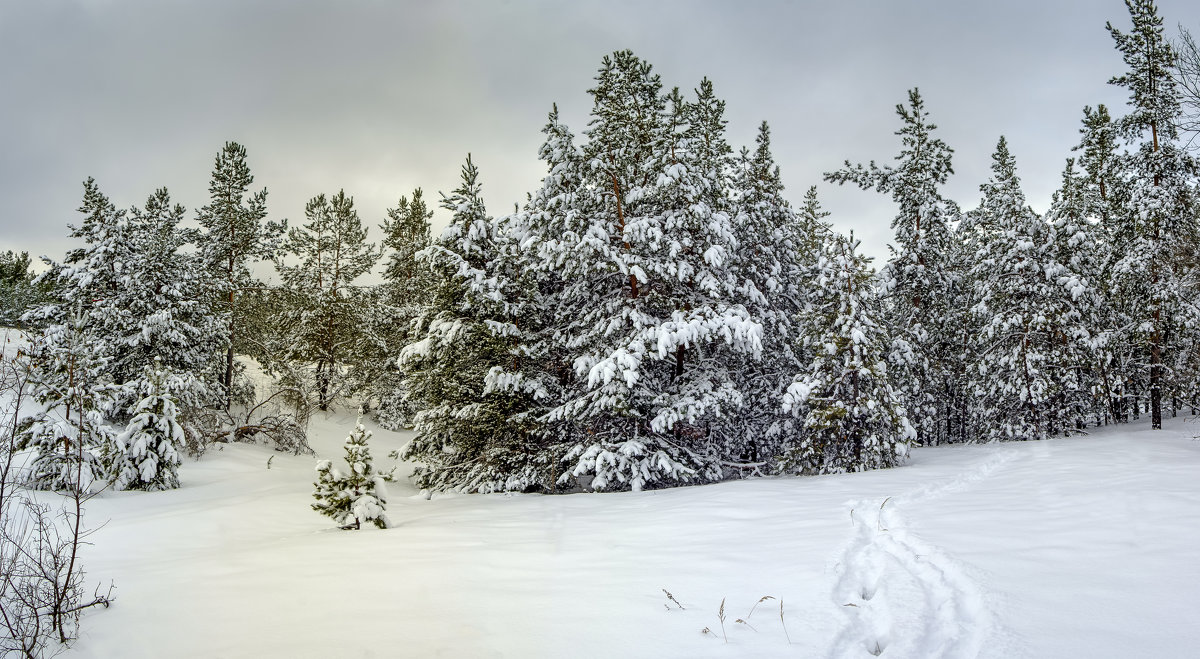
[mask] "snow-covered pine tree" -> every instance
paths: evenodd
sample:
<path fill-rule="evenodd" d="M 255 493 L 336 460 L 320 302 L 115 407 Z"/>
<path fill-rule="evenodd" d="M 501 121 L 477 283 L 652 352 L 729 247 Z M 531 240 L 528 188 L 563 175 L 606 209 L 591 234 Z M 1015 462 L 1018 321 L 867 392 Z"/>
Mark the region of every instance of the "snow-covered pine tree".
<path fill-rule="evenodd" d="M 428 304 L 415 326 L 418 340 L 401 350 L 399 366 L 405 372 L 409 395 L 420 410 L 413 421 L 417 435 L 404 451 L 404 458 L 422 462 L 413 475 L 420 488 L 474 492 L 512 491 L 544 486 L 549 466 L 538 462 L 538 437 L 523 414 L 530 406 L 529 393 L 490 385 L 488 380 L 495 367 L 510 365 L 513 359 L 512 319 L 505 315 L 507 301 L 512 292 L 501 260 L 512 251 L 501 244 L 508 239 L 498 231 L 498 223 L 486 213 L 476 167 L 468 155 L 459 188 L 443 198 L 442 207 L 453 214 L 451 222 L 431 246 L 418 254 L 418 258 L 431 272 L 432 283 Z"/>
<path fill-rule="evenodd" d="M 1074 381 L 1079 370 L 1087 367 L 1091 359 L 1085 348 L 1090 337 L 1077 301 L 1089 293 L 1086 279 L 1055 259 L 1055 232 L 1026 203 L 1006 140 L 1001 136 L 993 155 L 992 178 L 980 188 L 984 195 L 978 208 L 967 215 L 978 240 L 969 279 L 974 288 L 972 313 L 979 329 L 971 342 L 971 360 L 967 373 L 979 438 L 985 441 L 1000 439 L 1043 439 L 1053 434 L 1073 431 L 1082 421 L 1081 394 Z"/>
<path fill-rule="evenodd" d="M 1180 341 L 1180 336 L 1198 325 L 1194 300 L 1185 300 L 1191 256 L 1200 246 L 1197 223 L 1196 161 L 1179 144 L 1180 101 L 1175 82 L 1176 56 L 1163 34 L 1162 21 L 1152 0 L 1125 0 L 1132 20 L 1132 30 L 1126 34 L 1108 24 L 1108 28 L 1128 68 L 1126 73 L 1109 81 L 1130 91 L 1130 113 L 1117 122 L 1120 133 L 1136 150 L 1126 156 L 1123 167 L 1130 195 L 1119 220 L 1123 224 L 1115 251 L 1118 256 L 1110 271 L 1110 288 L 1131 321 L 1129 343 L 1138 346 L 1142 358 L 1134 366 L 1145 379 L 1153 428 L 1161 428 L 1163 399 L 1190 395 L 1194 392 L 1168 390 L 1169 383 L 1181 381 L 1181 375 L 1167 372 L 1174 358 L 1170 351 L 1177 345 L 1187 345 L 1190 341 Z"/>
<path fill-rule="evenodd" d="M 47 345 L 60 346 L 69 336 L 72 343 L 88 342 L 86 350 L 101 370 L 91 377 L 119 384 L 129 379 L 128 365 L 136 356 L 136 350 L 125 342 L 134 324 L 126 310 L 131 304 L 128 287 L 130 267 L 137 259 L 133 247 L 133 238 L 126 211 L 118 209 L 100 190 L 93 178 L 84 181 L 84 199 L 78 211 L 85 216 L 79 225 L 70 225 L 70 237 L 82 241 L 82 245 L 68 251 L 62 264 L 43 257 L 49 269 L 38 279 L 54 288 L 51 303 L 26 313 L 26 319 L 48 325 L 43 337 Z M 119 406 L 106 405 L 106 411 L 120 412 Z"/>
<path fill-rule="evenodd" d="M 431 284 L 428 268 L 417 262 L 416 254 L 431 244 L 430 221 L 433 215 L 424 202 L 422 190 L 418 187 L 410 200 L 402 195 L 396 207 L 387 210 L 387 217 L 381 227 L 383 248 L 390 251 L 382 275 L 384 281 L 373 290 L 373 301 L 366 311 L 368 319 L 363 345 L 364 358 L 353 374 L 366 399 L 375 405 L 375 420 L 385 428 L 396 430 L 411 424 L 416 411 L 408 397 L 404 374 L 396 364 L 396 354 L 413 340 L 412 325 L 422 312 Z"/>
<path fill-rule="evenodd" d="M 727 445 L 727 438 L 713 425 L 746 407 L 736 378 L 746 363 L 761 359 L 761 323 L 752 318 L 736 294 L 742 287 L 733 259 L 739 248 L 730 196 L 733 170 L 732 150 L 725 141 L 724 102 L 717 99 L 707 78 L 695 91 L 695 99 L 687 102 L 676 88 L 668 96 L 667 138 L 661 161 L 666 168 L 654 184 L 642 189 L 643 214 L 661 203 L 661 215 L 648 221 L 643 235 L 641 223 L 630 223 L 629 236 L 645 256 L 641 268 L 646 274 L 643 319 L 659 318 L 660 327 L 645 329 L 645 344 L 661 358 L 673 359 L 674 367 L 652 409 L 650 431 L 671 436 L 675 444 L 722 467 L 719 478 L 726 477 L 726 468 L 741 470 L 743 450 Z"/>
<path fill-rule="evenodd" d="M 34 283 L 36 276 L 31 267 L 32 263 L 29 252 L 16 252 L 9 250 L 0 253 L 0 327 L 15 327 L 20 328 L 28 326 L 21 319 L 26 312 L 47 302 L 48 287 L 44 285 L 40 286 Z"/>
<path fill-rule="evenodd" d="M 266 221 L 266 188 L 254 194 L 249 192 L 253 179 L 246 161 L 246 150 L 242 145 L 228 141 L 216 158 L 209 189 L 210 203 L 200 209 L 197 218 L 202 228 L 197 245 L 206 270 L 210 315 L 217 317 L 221 326 L 220 341 L 225 364 L 219 379 L 224 406 L 228 409 L 234 397 L 236 368 L 234 356 L 242 341 L 238 296 L 244 291 L 259 285 L 250 268 L 252 264 L 273 258 L 286 228 L 286 222 L 278 223 Z"/>
<path fill-rule="evenodd" d="M 1114 235 L 1124 227 L 1114 224 L 1112 207 L 1118 205 L 1122 197 L 1121 160 L 1118 151 L 1117 129 L 1106 106 L 1101 104 L 1094 108 L 1086 105 L 1080 131 L 1080 143 L 1071 149 L 1080 152 L 1078 162 L 1085 178 L 1084 196 L 1088 204 L 1088 214 L 1095 218 L 1104 230 Z"/>
<path fill-rule="evenodd" d="M 866 257 L 856 253 L 857 241 L 834 235 L 822 245 L 807 307 L 797 320 L 800 339 L 813 358 L 806 368 L 798 373 L 781 400 L 783 410 L 797 415 L 802 421 L 802 430 L 793 436 L 780 460 L 780 470 L 789 473 L 833 473 L 890 467 L 901 463 L 915 434 L 888 376 L 887 353 L 890 349 L 887 330 L 881 319 L 878 292 Z"/>
<path fill-rule="evenodd" d="M 137 405 L 147 383 L 139 378 L 152 372 L 156 359 L 173 374 L 175 403 L 190 410 L 212 402 L 212 394 L 218 387 L 220 363 L 213 358 L 220 349 L 220 326 L 203 302 L 204 282 L 203 268 L 196 254 L 185 250 L 195 240 L 197 232 L 180 227 L 186 211 L 181 205 L 171 205 L 169 192 L 163 187 L 149 197 L 143 208 L 133 207 L 125 217 L 126 239 L 129 243 L 130 255 L 121 280 L 121 295 L 113 300 L 120 310 L 121 327 L 106 330 L 123 349 L 112 366 L 114 381 L 132 385 L 119 402 L 122 416 L 137 414 L 131 407 Z"/>
<path fill-rule="evenodd" d="M 699 194 L 700 199 L 710 207 L 711 212 L 732 215 L 732 201 L 730 193 L 735 164 L 732 148 L 724 138 L 727 121 L 724 117 L 726 103 L 715 95 L 712 82 L 705 77 L 694 91 L 695 100 L 688 102 L 677 96 L 677 90 L 672 92 L 675 99 L 671 102 L 680 110 L 678 119 L 683 121 L 683 134 L 701 190 Z"/>
<path fill-rule="evenodd" d="M 894 165 L 852 165 L 847 161 L 844 169 L 825 174 L 825 180 L 841 184 L 850 183 L 890 195 L 899 208 L 892 225 L 898 245 L 890 247 L 893 256 L 881 272 L 886 318 L 893 344 L 890 357 L 900 395 L 921 443 L 930 444 L 962 438 L 948 424 L 956 406 L 966 397 L 954 390 L 953 366 L 961 361 L 961 342 L 956 337 L 955 311 L 950 306 L 954 274 L 948 267 L 950 224 L 960 216 L 957 205 L 944 197 L 939 189 L 953 172 L 951 163 L 952 149 L 931 133 L 936 129 L 917 89 L 908 93 L 908 105 L 897 105 L 896 110 L 904 125 L 897 132 L 903 145 Z"/>
<path fill-rule="evenodd" d="M 178 470 L 185 439 L 185 432 L 179 421 L 180 412 L 176 397 L 191 394 L 192 377 L 177 374 L 156 358 L 137 381 L 137 388 L 134 394 L 137 399 L 133 416 L 123 432 L 115 438 L 113 454 L 108 457 L 113 489 L 122 490 L 130 489 L 154 491 L 179 488 Z"/>
<path fill-rule="evenodd" d="M 643 444 L 645 410 L 630 400 L 644 356 L 644 347 L 632 351 L 622 346 L 617 354 L 630 377 L 618 377 L 615 367 L 593 380 L 592 368 L 623 342 L 634 312 L 646 276 L 633 261 L 626 227 L 635 219 L 635 209 L 630 209 L 631 191 L 648 182 L 656 166 L 653 150 L 662 140 L 662 118 L 666 111 L 659 77 L 651 73 L 651 66 L 626 50 L 604 57 L 595 87 L 589 91 L 595 101 L 586 135 L 590 141 L 577 151 L 566 128 L 557 124 L 557 112 L 550 123 L 558 133 L 548 133 L 547 150 L 554 160 L 540 192 L 544 229 L 536 247 L 535 269 L 550 271 L 561 286 L 554 306 L 556 335 L 550 338 L 561 389 L 558 404 L 546 414 L 547 432 L 565 443 L 563 470 L 557 484 L 590 486 L 602 489 L 642 485 L 660 478 L 677 481 L 687 480 L 695 470 L 676 449 Z"/>
<path fill-rule="evenodd" d="M 28 374 L 33 399 L 42 409 L 19 421 L 18 450 L 33 449 L 34 456 L 27 471 L 30 488 L 63 491 L 88 491 L 105 478 L 107 457 L 113 454 L 115 435 L 104 420 L 121 388 L 112 384 L 107 372 L 101 342 L 91 335 L 94 329 L 86 311 L 78 309 L 64 321 L 50 325 L 35 340 L 31 347 L 33 371 Z"/>
<path fill-rule="evenodd" d="M 944 353 L 952 358 L 947 360 L 942 375 L 950 385 L 943 389 L 952 393 L 952 398 L 946 409 L 947 435 L 958 441 L 973 442 L 977 440 L 979 428 L 973 417 L 975 410 L 967 369 L 973 361 L 972 353 L 983 318 L 969 312 L 978 301 L 978 292 L 970 272 L 976 264 L 976 256 L 987 235 L 975 224 L 973 216 L 968 213 L 960 216 L 946 255 L 946 271 L 948 275 L 948 288 L 945 293 L 946 327 Z"/>
<path fill-rule="evenodd" d="M 1127 223 L 1120 221 L 1123 207 L 1127 206 L 1129 189 L 1122 169 L 1125 161 L 1118 152 L 1117 129 L 1106 106 L 1102 104 L 1095 108 L 1085 107 L 1080 133 L 1080 143 L 1072 148 L 1079 153 L 1078 163 L 1081 170 L 1078 185 L 1065 179 L 1059 192 L 1061 202 L 1080 207 L 1069 212 L 1082 214 L 1094 240 L 1094 251 L 1090 256 L 1092 262 L 1080 265 L 1091 268 L 1090 282 L 1099 294 L 1091 324 L 1094 329 L 1093 350 L 1096 356 L 1095 373 L 1096 381 L 1106 399 L 1105 418 L 1114 421 L 1127 420 L 1129 412 L 1134 406 L 1129 378 L 1137 370 L 1131 367 L 1141 352 L 1128 341 L 1130 333 L 1118 330 L 1131 322 L 1111 285 L 1115 281 L 1110 270 L 1117 260 L 1116 245 L 1126 243 L 1129 238 Z M 1078 186 L 1078 194 L 1067 190 Z"/>
<path fill-rule="evenodd" d="M 557 306 L 565 358 L 576 373 L 564 392 L 564 402 L 546 416 L 555 434 L 577 439 L 564 458 L 567 467 L 558 482 L 588 481 L 596 489 L 635 489 L 722 477 L 722 441 L 711 433 L 711 422 L 741 406 L 741 397 L 729 372 L 732 356 L 760 351 L 761 328 L 740 305 L 729 303 L 737 286 L 731 276 L 729 259 L 736 241 L 729 213 L 713 205 L 726 181 L 708 181 L 703 173 L 722 170 L 715 154 L 725 154 L 719 106 L 710 102 L 687 103 L 678 93 L 662 95 L 660 80 L 649 65 L 626 50 L 605 57 L 592 93 L 594 104 L 583 153 L 583 184 L 574 202 L 573 231 L 565 232 L 554 257 L 564 286 Z"/>
<path fill-rule="evenodd" d="M 736 234 L 739 248 L 733 256 L 732 264 L 741 287 L 737 294 L 753 318 L 763 324 L 762 359 L 746 359 L 734 374 L 745 404 L 741 411 L 723 420 L 719 427 L 732 461 L 753 466 L 764 474 L 776 471 L 775 459 L 784 452 L 784 445 L 800 430 L 796 414 L 782 411 L 782 397 L 797 372 L 811 360 L 799 343 L 795 323 L 805 308 L 821 246 L 831 234 L 813 186 L 807 191 L 802 207 L 797 211 L 783 198 L 783 182 L 770 149 L 770 129 L 765 121 L 760 126 L 754 154 L 743 148 L 733 182 Z"/>
<path fill-rule="evenodd" d="M 390 524 L 386 514 L 387 495 L 386 481 L 390 479 L 390 473 L 378 473 L 374 470 L 372 457 L 367 443 L 373 434 L 362 425 L 360 419 L 344 444 L 346 462 L 350 471 L 346 473 L 332 466 L 331 460 L 320 460 L 316 466 L 317 478 L 314 495 L 317 502 L 311 505 L 314 510 L 333 519 L 340 529 L 358 531 L 363 523 L 372 523 L 379 528 L 387 528 Z"/>
<path fill-rule="evenodd" d="M 569 359 L 568 337 L 562 331 L 573 311 L 562 304 L 567 285 L 560 272 L 569 253 L 566 247 L 577 240 L 588 215 L 584 205 L 590 197 L 584 189 L 583 160 L 570 129 L 559 121 L 558 108 L 554 104 L 543 129 L 546 138 L 538 152 L 547 169 L 541 185 L 518 212 L 497 221 L 503 240 L 496 245 L 500 255 L 494 270 L 505 291 L 502 300 L 503 323 L 489 323 L 493 332 L 505 338 L 509 357 L 491 368 L 485 379 L 485 392 L 520 397 L 523 408 L 509 420 L 526 430 L 529 454 L 513 484 L 548 492 L 574 488 L 576 484 L 563 476 L 563 456 L 578 442 L 567 423 L 547 422 L 548 415 L 556 410 L 578 381 Z"/>
<path fill-rule="evenodd" d="M 576 479 L 571 470 L 574 465 L 563 457 L 578 445 L 579 434 L 588 431 L 591 418 L 598 414 L 580 395 L 588 390 L 588 369 L 576 359 L 586 346 L 575 329 L 585 300 L 593 300 L 615 288 L 627 296 L 633 281 L 614 259 L 597 258 L 597 253 L 612 257 L 612 229 L 592 220 L 603 211 L 605 191 L 596 190 L 587 169 L 589 160 L 574 142 L 574 134 L 560 120 L 556 104 L 543 131 L 546 136 L 538 155 L 548 168 L 540 186 L 511 225 L 514 240 L 522 247 L 517 254 L 517 267 L 533 274 L 534 283 L 526 314 L 536 317 L 521 328 L 520 347 L 527 356 L 521 373 L 493 379 L 497 386 L 512 387 L 503 381 L 507 380 L 531 392 L 532 404 L 528 413 L 538 415 L 538 432 L 541 437 L 539 461 L 545 464 L 545 489 L 552 491 L 589 485 L 591 475 Z"/>
<path fill-rule="evenodd" d="M 1074 401 L 1077 407 L 1072 413 L 1082 425 L 1092 421 L 1098 425 L 1111 420 L 1112 406 L 1117 383 L 1115 376 L 1113 353 L 1109 343 L 1111 325 L 1109 319 L 1110 308 L 1101 285 L 1103 281 L 1103 267 L 1107 257 L 1108 240 L 1098 215 L 1093 214 L 1094 203 L 1086 176 L 1076 173 L 1074 160 L 1068 159 L 1063 173 L 1061 186 L 1053 195 L 1045 220 L 1053 233 L 1051 258 L 1075 276 L 1083 288 L 1071 297 L 1079 315 L 1078 332 L 1078 355 L 1087 358 L 1087 362 L 1062 377 L 1061 386 L 1068 403 Z"/>
<path fill-rule="evenodd" d="M 57 333 L 63 336 L 80 315 L 86 318 L 89 328 L 88 341 L 102 341 L 103 345 L 94 346 L 98 355 L 108 362 L 124 362 L 128 348 L 119 340 L 125 336 L 124 296 L 127 268 L 136 259 L 132 253 L 130 232 L 125 211 L 118 209 L 100 190 L 93 178 L 84 181 L 84 199 L 78 210 L 84 217 L 80 225 L 70 225 L 70 237 L 82 241 L 82 245 L 68 251 L 62 264 L 43 257 L 49 268 L 37 280 L 53 288 L 51 303 L 29 311 L 24 318 L 30 322 L 63 326 Z"/>
<path fill-rule="evenodd" d="M 103 361 L 107 381 L 128 386 L 116 393 L 110 412 L 116 418 L 128 418 L 136 401 L 137 380 L 156 356 L 165 355 L 165 363 L 187 378 L 190 390 L 179 392 L 181 403 L 190 408 L 209 402 L 210 383 L 215 382 L 212 336 L 217 329 L 201 300 L 202 282 L 195 256 L 183 251 L 193 233 L 178 227 L 185 211 L 181 206 L 172 205 L 166 188 L 157 190 L 142 208 L 118 210 L 99 190 L 93 178 L 86 181 L 82 212 L 85 220 L 70 233 L 85 244 L 69 251 L 62 265 L 46 260 L 51 267 L 43 277 L 53 284 L 56 301 L 28 314 L 42 322 L 65 325 L 76 310 L 84 311 L 89 323 L 84 336 L 95 343 L 96 353 Z"/>
<path fill-rule="evenodd" d="M 331 197 L 321 194 L 309 201 L 306 207 L 306 225 L 290 229 L 284 248 L 287 257 L 296 258 L 296 263 L 288 263 L 284 254 L 276 255 L 276 267 L 292 302 L 289 309 L 290 345 L 283 351 L 283 360 L 300 365 L 306 376 L 310 371 L 317 410 L 327 410 L 333 402 L 349 394 L 346 373 L 348 367 L 357 361 L 356 349 L 362 344 L 364 319 L 362 309 L 365 297 L 354 285 L 355 280 L 370 271 L 379 256 L 374 244 L 367 241 L 367 231 L 353 206 L 353 200 L 342 191 Z"/>

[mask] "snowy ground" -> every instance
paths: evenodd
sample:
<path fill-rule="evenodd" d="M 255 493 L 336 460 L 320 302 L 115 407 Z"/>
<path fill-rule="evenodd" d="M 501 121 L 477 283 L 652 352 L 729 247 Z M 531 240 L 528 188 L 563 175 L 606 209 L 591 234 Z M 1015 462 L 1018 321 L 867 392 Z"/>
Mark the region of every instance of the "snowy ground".
<path fill-rule="evenodd" d="M 806 657 L 881 655 L 885 657 L 1188 657 L 1200 654 L 1200 440 L 1200 424 L 1179 418 L 1155 433 L 1144 424 L 1047 442 L 918 449 L 906 468 L 846 476 L 765 479 L 643 493 L 612 494 L 424 497 L 403 482 L 392 486 L 391 530 L 337 531 L 310 507 L 315 458 L 277 454 L 265 447 L 232 445 L 182 467 L 183 489 L 163 493 L 105 492 L 86 511 L 91 525 L 107 520 L 85 557 L 89 579 L 116 582 L 115 606 L 84 615 L 81 639 L 67 657 Z M 337 415 L 314 420 L 314 445 L 322 456 L 337 459 L 354 418 Z M 376 429 L 372 452 L 380 459 L 408 437 Z M 717 614 L 724 599 L 724 634 Z"/>

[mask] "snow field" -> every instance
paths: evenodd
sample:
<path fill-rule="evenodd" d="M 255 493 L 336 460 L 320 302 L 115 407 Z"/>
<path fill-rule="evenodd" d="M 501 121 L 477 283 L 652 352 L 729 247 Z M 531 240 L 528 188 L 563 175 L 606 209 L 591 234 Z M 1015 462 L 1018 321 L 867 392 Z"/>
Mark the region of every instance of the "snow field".
<path fill-rule="evenodd" d="M 1190 657 L 1200 641 L 1191 619 L 1200 606 L 1200 573 L 1194 549 L 1200 537 L 1200 445 L 1197 424 L 1176 418 L 1160 433 L 1139 425 L 1097 431 L 1089 437 L 1011 444 L 916 449 L 907 467 L 859 474 L 803 478 L 771 478 L 648 492 L 560 496 L 508 495 L 424 497 L 404 481 L 390 485 L 392 529 L 343 532 L 310 509 L 316 459 L 275 453 L 261 446 L 231 445 L 182 466 L 179 491 L 106 493 L 90 504 L 87 520 L 98 529 L 84 563 L 91 579 L 116 582 L 116 605 L 84 616 L 81 639 L 68 657 L 869 657 L 876 648 L 882 657 Z M 314 448 L 336 461 L 354 418 L 336 415 L 313 421 Z M 373 428 L 372 451 L 378 466 L 411 435 Z M 725 600 L 724 641 L 717 613 Z M 779 598 L 783 600 L 787 635 L 779 620 Z M 662 589 L 671 592 L 685 608 L 670 603 Z"/>

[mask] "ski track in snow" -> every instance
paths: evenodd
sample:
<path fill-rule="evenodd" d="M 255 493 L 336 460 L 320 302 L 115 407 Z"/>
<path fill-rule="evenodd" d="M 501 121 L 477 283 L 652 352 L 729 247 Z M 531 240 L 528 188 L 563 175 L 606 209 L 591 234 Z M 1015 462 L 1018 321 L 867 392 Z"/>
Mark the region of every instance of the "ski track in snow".
<path fill-rule="evenodd" d="M 954 478 L 888 499 L 857 501 L 849 511 L 854 529 L 839 561 L 831 598 L 846 620 L 827 655 L 833 657 L 861 657 L 865 656 L 970 658 L 978 656 L 996 624 L 981 589 L 962 562 L 910 532 L 900 508 L 936 499 L 965 489 L 986 478 L 1017 455 L 1013 450 L 998 452 Z"/>

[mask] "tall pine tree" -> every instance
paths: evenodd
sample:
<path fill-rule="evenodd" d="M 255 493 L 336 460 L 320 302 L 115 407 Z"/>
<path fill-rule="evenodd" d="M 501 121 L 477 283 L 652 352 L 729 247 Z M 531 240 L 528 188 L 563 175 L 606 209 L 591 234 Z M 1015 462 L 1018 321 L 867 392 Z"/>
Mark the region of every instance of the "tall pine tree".
<path fill-rule="evenodd" d="M 796 325 L 807 304 L 818 256 L 823 243 L 830 238 L 830 230 L 824 219 L 829 214 L 821 209 L 814 186 L 807 191 L 802 208 L 795 209 L 783 198 L 783 182 L 770 149 L 770 131 L 765 121 L 760 127 L 755 152 L 743 150 L 733 184 L 736 232 L 738 247 L 732 258 L 737 281 L 741 282 L 738 297 L 753 317 L 763 324 L 761 359 L 746 358 L 735 371 L 736 384 L 744 399 L 744 409 L 722 421 L 719 427 L 730 457 L 764 474 L 775 470 L 775 458 L 783 453 L 785 445 L 800 430 L 796 415 L 782 410 L 782 398 L 797 372 L 812 359 L 800 342 Z"/>
<path fill-rule="evenodd" d="M 287 224 L 266 221 L 266 189 L 252 194 L 250 187 L 254 180 L 246 160 L 246 151 L 243 145 L 228 141 L 217 156 L 209 187 L 210 202 L 200 209 L 197 218 L 203 230 L 197 244 L 207 271 L 211 313 L 221 321 L 221 340 L 224 364 L 219 380 L 224 407 L 229 408 L 234 397 L 236 368 L 234 356 L 242 341 L 242 311 L 238 304 L 239 298 L 245 291 L 258 287 L 259 283 L 251 268 L 255 263 L 270 260 L 275 254 Z"/>
<path fill-rule="evenodd" d="M 960 438 L 948 423 L 964 396 L 954 389 L 953 365 L 962 359 L 954 321 L 958 311 L 950 306 L 955 275 L 948 266 L 950 223 L 959 217 L 957 205 L 943 196 L 940 189 L 953 171 L 951 161 L 953 150 L 932 134 L 935 129 L 918 90 L 910 90 L 907 105 L 897 105 L 896 110 L 904 125 L 896 132 L 903 144 L 894 165 L 852 165 L 847 161 L 844 169 L 826 174 L 825 179 L 840 184 L 849 183 L 890 195 L 899 208 L 892 225 L 897 245 L 890 246 L 892 257 L 881 272 L 886 303 L 886 320 L 893 343 L 890 359 L 898 377 L 901 398 L 922 443 L 930 444 Z"/>
<path fill-rule="evenodd" d="M 387 217 L 381 227 L 383 248 L 388 254 L 382 275 L 384 281 L 374 289 L 370 307 L 366 309 L 367 319 L 362 350 L 363 358 L 355 372 L 355 378 L 364 395 L 376 408 L 376 420 L 385 427 L 395 430 L 410 424 L 416 411 L 408 396 L 404 373 L 396 363 L 396 356 L 402 348 L 414 339 L 412 326 L 427 302 L 433 281 L 428 268 L 418 262 L 416 255 L 431 244 L 430 221 L 433 215 L 424 202 L 422 190 L 417 188 L 410 199 L 402 196 L 395 208 L 388 209 Z"/>
<path fill-rule="evenodd" d="M 453 214 L 449 225 L 430 247 L 418 254 L 418 260 L 431 270 L 432 280 L 429 302 L 415 327 L 418 340 L 401 351 L 399 362 L 406 375 L 409 395 L 420 409 L 415 418 L 416 438 L 405 448 L 404 457 L 422 462 L 413 476 L 421 488 L 475 492 L 509 491 L 543 487 L 547 467 L 538 461 L 537 438 L 523 415 L 530 405 L 530 394 L 488 383 L 495 368 L 508 365 L 513 357 L 512 321 L 506 314 L 505 300 L 512 289 L 502 276 L 501 257 L 507 251 L 496 221 L 485 212 L 477 169 L 469 156 L 462 170 L 462 184 L 443 200 L 442 207 Z"/>
<path fill-rule="evenodd" d="M 1197 164 L 1179 144 L 1178 123 L 1182 114 L 1174 76 L 1176 56 L 1163 34 L 1162 21 L 1152 0 L 1125 0 L 1133 25 L 1129 33 L 1107 26 L 1129 70 L 1109 81 L 1130 91 L 1130 113 L 1116 123 L 1122 136 L 1135 150 L 1126 156 L 1123 166 L 1129 192 L 1119 220 L 1122 224 L 1111 273 L 1110 291 L 1119 298 L 1129 319 L 1130 343 L 1139 347 L 1143 355 L 1133 367 L 1145 377 L 1153 428 L 1161 428 L 1163 398 L 1184 393 L 1168 389 L 1170 383 L 1180 381 L 1182 374 L 1168 372 L 1181 334 L 1196 326 L 1196 312 L 1192 301 L 1184 299 L 1191 261 L 1187 257 L 1198 249 L 1196 177 Z"/>
<path fill-rule="evenodd" d="M 567 468 L 561 480 L 588 479 L 596 489 L 622 489 L 721 478 L 723 467 L 721 439 L 711 433 L 711 423 L 741 406 L 742 400 L 728 368 L 732 356 L 761 350 L 761 328 L 741 306 L 729 302 L 736 287 L 730 268 L 735 243 L 732 219 L 720 202 L 725 181 L 705 178 L 725 168 L 721 109 L 703 85 L 695 102 L 685 101 L 677 91 L 665 95 L 651 66 L 625 50 L 604 58 L 592 95 L 594 103 L 583 154 L 583 193 L 576 197 L 573 227 L 551 255 L 564 286 L 558 307 L 565 356 L 576 376 L 564 393 L 564 402 L 546 416 L 557 434 L 577 438 L 564 458 Z"/>
<path fill-rule="evenodd" d="M 1080 306 L 1088 300 L 1087 279 L 1057 260 L 1054 228 L 1039 217 L 1026 203 L 1006 140 L 1001 136 L 993 156 L 991 180 L 980 187 L 984 195 L 978 208 L 967 215 L 977 240 L 968 280 L 974 289 L 972 313 L 976 318 L 977 331 L 972 336 L 967 380 L 973 394 L 972 405 L 980 439 L 1043 439 L 1054 434 L 1072 431 L 1082 423 L 1082 406 L 1087 400 L 1078 383 L 1078 372 L 1089 364 L 1087 348 L 1090 337 Z"/>
<path fill-rule="evenodd" d="M 354 208 L 353 201 L 343 190 L 332 196 L 318 195 L 306 205 L 306 224 L 289 231 L 284 247 L 286 255 L 295 259 L 294 263 L 285 262 L 283 255 L 277 256 L 276 267 L 292 301 L 289 317 L 289 345 L 284 352 L 284 360 L 304 365 L 305 372 L 311 375 L 316 408 L 326 411 L 334 401 L 349 394 L 346 373 L 350 365 L 356 362 L 364 331 L 365 315 L 362 311 L 366 298 L 354 284 L 357 279 L 370 271 L 380 255 L 374 244 L 367 241 L 367 230 Z"/>

